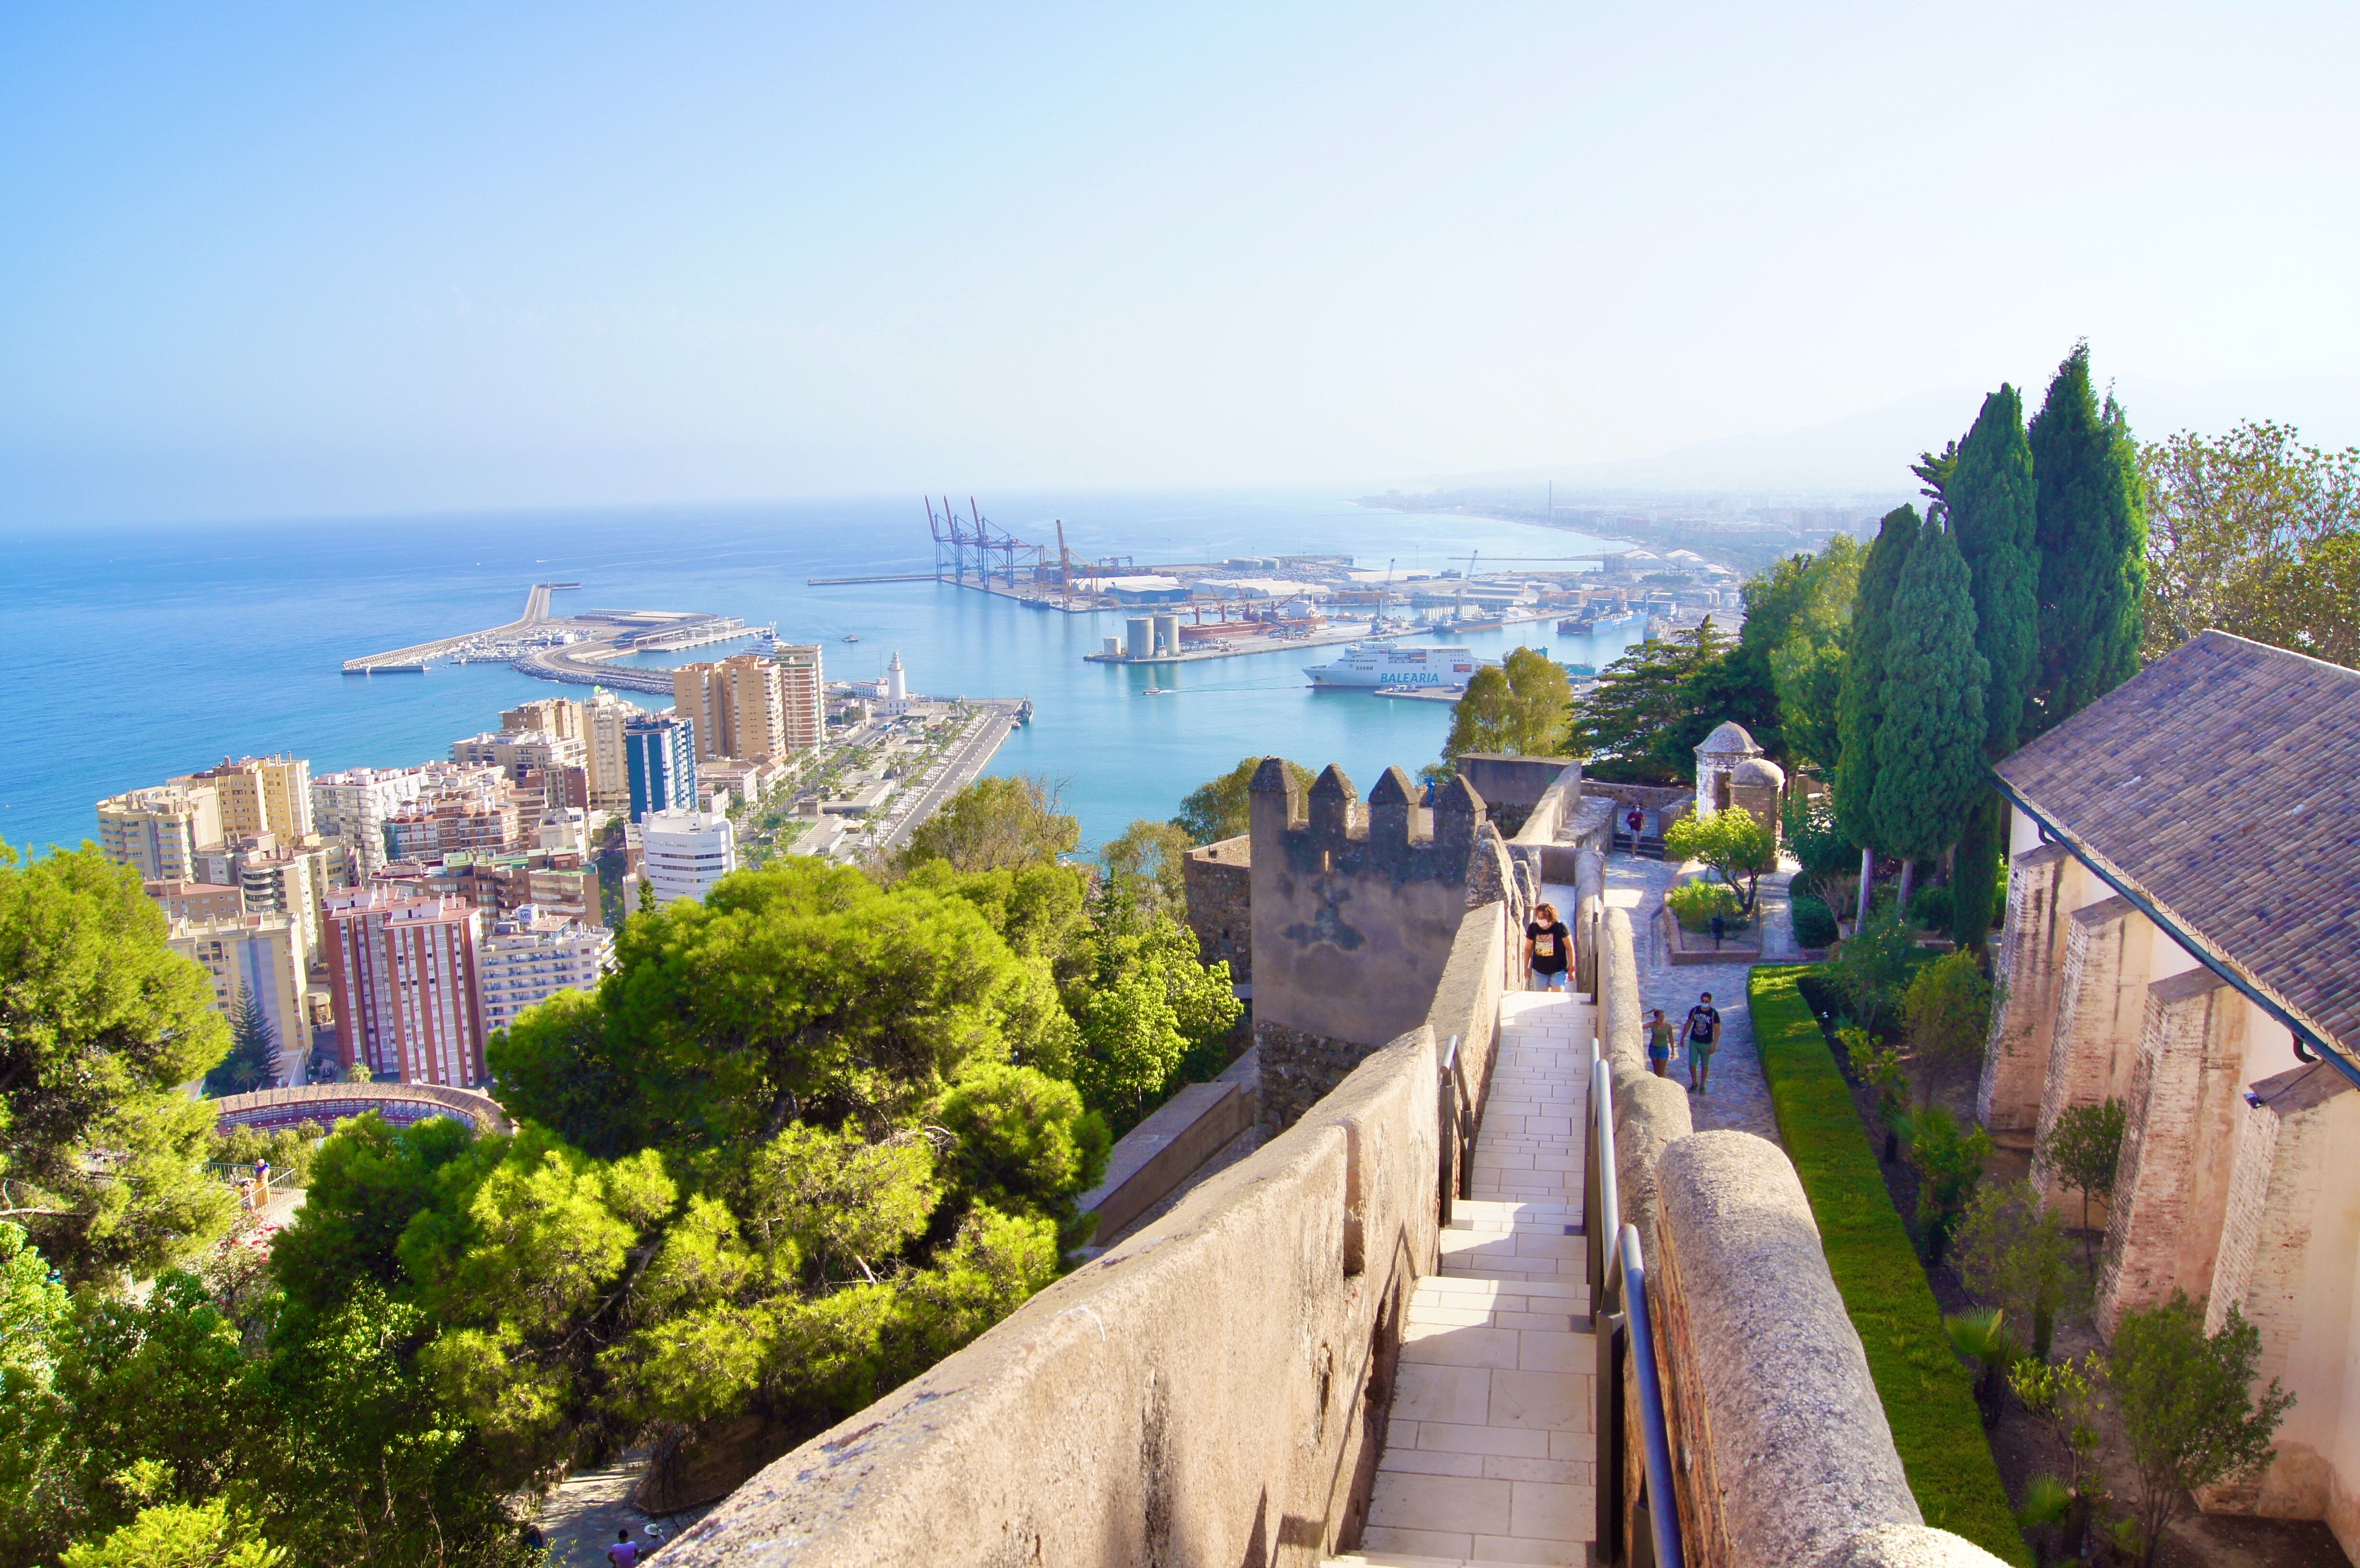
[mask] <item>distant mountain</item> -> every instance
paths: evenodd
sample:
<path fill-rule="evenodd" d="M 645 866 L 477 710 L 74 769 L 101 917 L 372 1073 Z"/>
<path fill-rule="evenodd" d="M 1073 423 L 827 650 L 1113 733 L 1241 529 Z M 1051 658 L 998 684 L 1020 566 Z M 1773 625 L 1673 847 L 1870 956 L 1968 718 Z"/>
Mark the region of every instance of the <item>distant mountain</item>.
<path fill-rule="evenodd" d="M 1963 434 L 1981 406 L 1983 390 L 1960 387 L 1928 391 L 1837 420 L 1781 433 L 1720 437 L 1655 456 L 1481 474 L 1437 475 L 1402 483 L 1404 492 L 1555 482 L 1560 504 L 1588 495 L 1659 495 L 1706 493 L 1818 497 L 1912 495 L 1919 487 L 1908 466 L 1918 454 Z M 2127 376 L 2115 387 L 2141 440 L 2155 440 L 2184 429 L 2221 434 L 2243 419 L 2273 419 L 2298 426 L 2308 442 L 2329 447 L 2360 443 L 2360 376 L 2231 380 L 2195 386 Z M 2027 411 L 2037 407 L 2046 379 L 2025 388 Z"/>

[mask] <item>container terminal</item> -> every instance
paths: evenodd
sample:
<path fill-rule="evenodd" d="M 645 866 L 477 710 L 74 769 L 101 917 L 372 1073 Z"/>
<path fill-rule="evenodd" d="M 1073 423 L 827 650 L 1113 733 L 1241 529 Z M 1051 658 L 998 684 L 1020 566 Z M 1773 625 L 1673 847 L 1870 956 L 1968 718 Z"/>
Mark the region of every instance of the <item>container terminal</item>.
<path fill-rule="evenodd" d="M 1116 664 L 1164 664 L 1429 635 L 1442 637 L 1554 619 L 1565 636 L 1679 629 L 1710 615 L 1728 631 L 1741 619 L 1735 573 L 1683 550 L 1661 555 L 1643 549 L 1498 561 L 1485 570 L 1479 552 L 1449 559 L 1440 570 L 1365 569 L 1345 555 L 1305 554 L 1235 557 L 1217 561 L 1142 562 L 1132 555 L 1083 557 L 1069 547 L 1061 518 L 1050 522 L 1055 543 L 1026 541 L 989 520 L 969 496 L 965 515 L 946 497 L 923 503 L 934 554 L 933 572 L 809 579 L 809 586 L 894 582 L 935 582 L 1004 597 L 1043 611 L 1125 616 L 1122 635 L 1105 637 L 1086 660 Z"/>

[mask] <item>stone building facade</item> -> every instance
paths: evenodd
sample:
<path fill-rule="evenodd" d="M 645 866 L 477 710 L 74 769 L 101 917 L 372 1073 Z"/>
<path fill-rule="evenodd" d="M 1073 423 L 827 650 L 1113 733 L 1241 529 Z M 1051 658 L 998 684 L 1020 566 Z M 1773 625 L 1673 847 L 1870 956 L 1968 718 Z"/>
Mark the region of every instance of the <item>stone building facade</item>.
<path fill-rule="evenodd" d="M 1207 964 L 1228 962 L 1233 984 L 1250 987 L 1252 980 L 1251 834 L 1246 834 L 1195 848 L 1184 858 L 1183 870 L 1188 922 L 1199 943 L 1201 961 Z"/>
<path fill-rule="evenodd" d="M 2031 1153 L 2034 1181 L 2079 1216 L 2048 1157 L 2048 1138 L 2070 1107 L 2118 1099 L 2127 1114 L 2098 1285 L 2097 1324 L 2110 1337 L 2126 1312 L 2181 1291 L 2203 1300 L 2213 1328 L 2234 1306 L 2262 1333 L 2261 1384 L 2278 1377 L 2295 1396 L 2268 1468 L 2251 1484 L 2208 1493 L 2205 1506 L 2326 1520 L 2349 1553 L 2360 1552 L 2360 673 L 2209 631 L 1995 767 L 2014 810 L 2001 991 L 1979 1090 L 1979 1113 L 1997 1141 Z"/>

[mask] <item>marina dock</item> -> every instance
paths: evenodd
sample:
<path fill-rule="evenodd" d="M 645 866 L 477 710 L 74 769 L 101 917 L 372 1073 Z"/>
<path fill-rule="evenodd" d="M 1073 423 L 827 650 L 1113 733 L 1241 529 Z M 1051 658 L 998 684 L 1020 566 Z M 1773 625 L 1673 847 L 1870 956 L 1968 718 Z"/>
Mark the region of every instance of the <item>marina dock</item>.
<path fill-rule="evenodd" d="M 559 617 L 550 613 L 552 593 L 581 587 L 574 582 L 533 584 L 522 617 L 507 625 L 344 661 L 344 674 L 426 673 L 440 663 L 505 662 L 537 679 L 667 695 L 673 691 L 671 671 L 611 663 L 637 652 L 669 652 L 752 638 L 770 633 L 770 626 L 749 626 L 742 618 L 703 612 L 591 609 Z"/>
<path fill-rule="evenodd" d="M 448 659 L 464 645 L 511 639 L 532 633 L 550 622 L 551 595 L 556 591 L 578 589 L 579 583 L 534 583 L 530 590 L 524 614 L 519 620 L 484 631 L 464 634 L 345 661 L 342 667 L 344 674 L 422 673 L 435 661 Z"/>

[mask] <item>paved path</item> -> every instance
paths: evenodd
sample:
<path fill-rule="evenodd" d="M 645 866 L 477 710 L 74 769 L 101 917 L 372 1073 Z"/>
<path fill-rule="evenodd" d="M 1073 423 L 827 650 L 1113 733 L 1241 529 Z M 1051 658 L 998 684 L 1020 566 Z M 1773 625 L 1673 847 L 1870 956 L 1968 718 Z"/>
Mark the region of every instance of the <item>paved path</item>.
<path fill-rule="evenodd" d="M 1691 1095 L 1693 1122 L 1698 1130 L 1736 1128 L 1778 1142 L 1775 1121 L 1754 1045 L 1747 994 L 1748 964 L 1671 966 L 1658 916 L 1664 894 L 1682 872 L 1679 866 L 1622 854 L 1607 858 L 1604 896 L 1607 905 L 1630 910 L 1637 952 L 1643 1007 L 1662 1007 L 1677 1028 L 1702 992 L 1710 991 L 1723 1023 L 1721 1047 L 1713 1057 L 1708 1092 Z M 1785 894 L 1786 872 L 1763 880 L 1767 963 L 1793 951 Z M 1689 1079 L 1684 1046 L 1672 1063 L 1671 1077 L 1683 1084 Z"/>
<path fill-rule="evenodd" d="M 1408 1310 L 1386 1443 L 1373 1486 L 1360 1555 L 1341 1563 L 1586 1564 L 1594 1533 L 1594 1341 L 1590 1333 L 1581 1205 L 1582 1160 L 1594 1007 L 1561 994 L 1513 994 L 1502 999 L 1501 1049 L 1470 1171 L 1472 1199 L 1459 1201 L 1442 1239 L 1442 1271 L 1419 1281 Z"/>

